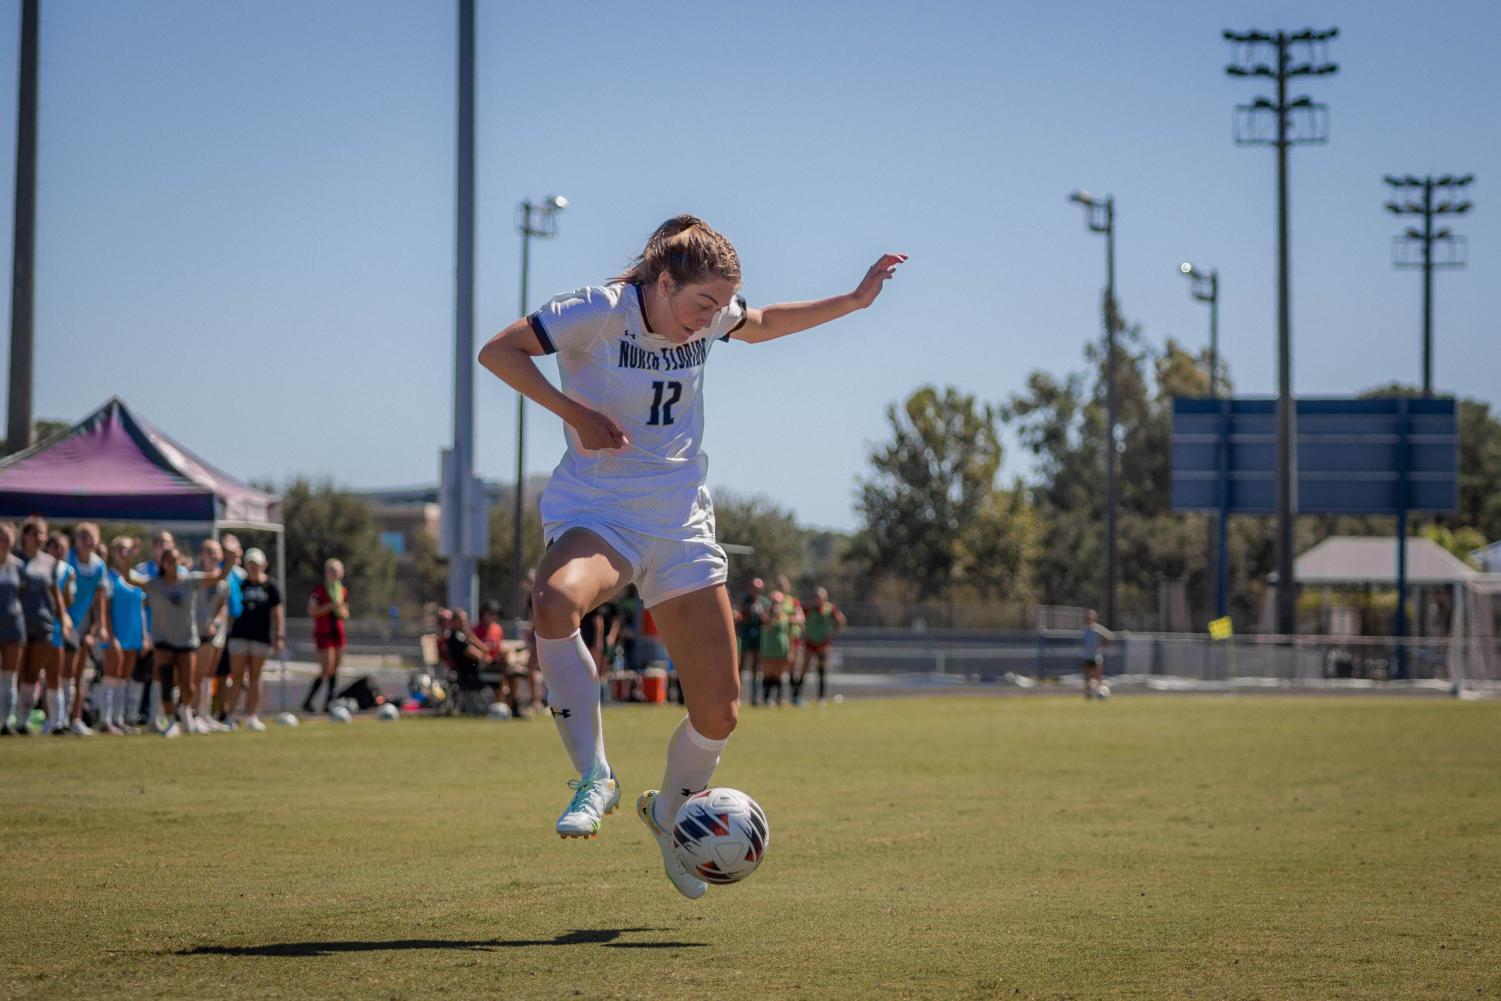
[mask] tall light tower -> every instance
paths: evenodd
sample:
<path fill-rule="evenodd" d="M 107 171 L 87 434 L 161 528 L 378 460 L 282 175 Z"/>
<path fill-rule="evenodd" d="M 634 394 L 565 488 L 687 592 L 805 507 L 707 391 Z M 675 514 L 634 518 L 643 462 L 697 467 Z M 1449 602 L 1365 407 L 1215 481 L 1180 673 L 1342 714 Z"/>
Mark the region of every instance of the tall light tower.
<path fill-rule="evenodd" d="M 23 0 L 21 11 L 13 247 L 13 278 L 11 294 L 11 337 L 9 361 L 8 419 L 4 451 L 14 454 L 31 446 L 32 434 L 34 319 L 34 266 L 37 144 L 39 0 Z"/>
<path fill-rule="evenodd" d="M 1104 596 L 1104 624 L 1109 628 L 1118 628 L 1116 597 L 1117 569 L 1117 527 L 1118 487 L 1117 483 L 1118 435 L 1116 360 L 1116 332 L 1120 328 L 1115 293 L 1114 212 L 1112 195 L 1099 198 L 1079 189 L 1069 196 L 1070 201 L 1080 205 L 1085 209 L 1087 226 L 1090 231 L 1104 233 L 1106 240 L 1106 273 L 1107 281 L 1104 307 L 1107 361 L 1106 366 L 1107 425 L 1106 444 L 1106 558 Z"/>
<path fill-rule="evenodd" d="M 1209 353 L 1209 396 L 1218 398 L 1218 276 L 1217 269 L 1211 269 L 1207 274 L 1199 270 L 1189 261 L 1179 265 L 1180 272 L 1190 279 L 1190 294 L 1193 299 L 1208 303 L 1210 308 Z M 1227 567 L 1226 552 L 1227 519 L 1218 511 L 1208 522 L 1210 564 L 1216 568 L 1213 576 L 1214 602 L 1217 617 L 1222 618 L 1226 615 L 1227 593 Z"/>
<path fill-rule="evenodd" d="M 1395 215 L 1413 214 L 1423 216 L 1422 228 L 1410 227 L 1402 234 L 1393 237 L 1393 265 L 1400 269 L 1423 269 L 1423 308 L 1422 373 L 1423 396 L 1432 397 L 1432 279 L 1434 269 L 1461 269 L 1467 266 L 1467 241 L 1444 227 L 1434 230 L 1434 217 L 1449 214 L 1465 214 L 1473 205 L 1464 196 L 1464 191 L 1474 180 L 1473 173 L 1457 177 L 1452 175 L 1416 177 L 1410 174 L 1399 178 L 1388 174 L 1382 179 L 1393 189 L 1391 198 L 1384 207 Z"/>
<path fill-rule="evenodd" d="M 1296 632 L 1296 584 L 1293 546 L 1295 450 L 1294 411 L 1291 377 L 1287 154 L 1291 145 L 1326 143 L 1328 127 L 1327 107 L 1304 96 L 1288 99 L 1288 80 L 1303 76 L 1337 73 L 1337 66 L 1326 59 L 1328 42 L 1339 34 L 1336 28 L 1316 32 L 1310 29 L 1298 33 L 1224 32 L 1222 36 L 1234 46 L 1233 60 L 1225 72 L 1234 77 L 1263 77 L 1276 82 L 1276 99 L 1261 97 L 1236 108 L 1235 142 L 1240 145 L 1272 145 L 1277 150 L 1278 285 L 1277 532 L 1278 581 L 1277 597 L 1278 631 L 1285 636 Z"/>
<path fill-rule="evenodd" d="M 524 199 L 518 206 L 517 220 L 521 243 L 520 311 L 524 317 L 528 312 L 529 258 L 530 241 L 532 237 L 549 238 L 557 235 L 557 215 L 570 204 L 562 195 L 549 195 L 538 204 Z M 525 482 L 525 420 L 526 398 L 518 392 L 517 407 L 516 483 L 513 518 L 513 561 L 510 590 L 513 616 L 521 618 L 524 601 L 522 590 L 523 558 L 523 525 Z"/>

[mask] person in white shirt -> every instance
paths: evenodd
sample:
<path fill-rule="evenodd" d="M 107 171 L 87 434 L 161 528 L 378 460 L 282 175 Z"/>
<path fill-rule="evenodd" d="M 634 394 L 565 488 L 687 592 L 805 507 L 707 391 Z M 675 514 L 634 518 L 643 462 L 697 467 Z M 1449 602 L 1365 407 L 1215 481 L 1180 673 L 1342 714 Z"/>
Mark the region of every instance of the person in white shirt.
<path fill-rule="evenodd" d="M 827 299 L 750 308 L 738 292 L 741 275 L 738 255 L 729 241 L 698 218 L 682 214 L 660 225 L 630 269 L 613 281 L 557 296 L 537 311 L 507 327 L 482 347 L 478 361 L 501 380 L 564 420 L 568 447 L 540 500 L 547 552 L 537 572 L 533 604 L 536 644 L 555 722 L 580 778 L 569 782 L 576 792 L 555 826 L 561 837 L 593 837 L 620 801 L 619 785 L 606 757 L 600 717 L 599 679 L 579 629 L 581 617 L 634 582 L 660 631 L 679 676 L 688 714 L 670 739 L 662 790 L 647 790 L 637 801 L 637 813 L 659 842 L 668 879 L 688 898 L 702 897 L 707 885 L 675 860 L 670 831 L 678 808 L 689 795 L 706 788 L 738 716 L 739 683 L 733 617 L 725 585 L 727 561 L 715 538 L 713 509 L 706 483 L 707 458 L 701 449 L 703 373 L 710 353 L 723 341 L 762 342 L 809 329 L 870 305 L 906 257 L 895 253 L 880 257 L 852 292 Z M 561 390 L 544 378 L 534 359 L 542 354 L 557 354 Z"/>

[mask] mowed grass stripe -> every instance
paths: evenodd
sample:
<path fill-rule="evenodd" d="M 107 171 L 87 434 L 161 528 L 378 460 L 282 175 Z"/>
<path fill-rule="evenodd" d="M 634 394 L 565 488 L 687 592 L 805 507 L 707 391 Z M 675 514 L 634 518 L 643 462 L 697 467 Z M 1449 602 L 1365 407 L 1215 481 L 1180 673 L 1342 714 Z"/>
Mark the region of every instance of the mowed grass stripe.
<path fill-rule="evenodd" d="M 1501 927 L 1501 704 L 1395 698 L 1237 697 L 1120 697 L 1105 705 L 1067 697 L 878 699 L 803 710 L 746 709 L 716 781 L 748 790 L 768 811 L 774 831 L 766 865 L 750 880 L 687 903 L 664 880 L 655 847 L 630 811 L 636 792 L 657 785 L 676 710 L 630 706 L 606 710 L 611 756 L 627 795 L 596 842 L 561 842 L 550 827 L 568 797 L 566 759 L 547 721 L 409 720 L 191 738 L 16 739 L 0 742 L 0 833 L 10 902 L 0 910 L 0 997 L 119 996 L 677 998 L 732 992 L 749 997 L 1458 997 L 1501 993 Z"/>

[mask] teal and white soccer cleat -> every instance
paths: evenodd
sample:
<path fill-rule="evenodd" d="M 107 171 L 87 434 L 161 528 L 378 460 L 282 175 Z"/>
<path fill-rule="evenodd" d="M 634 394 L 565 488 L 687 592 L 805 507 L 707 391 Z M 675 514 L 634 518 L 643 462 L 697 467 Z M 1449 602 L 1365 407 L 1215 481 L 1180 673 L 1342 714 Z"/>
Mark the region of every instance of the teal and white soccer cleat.
<path fill-rule="evenodd" d="M 707 884 L 690 874 L 678 859 L 674 849 L 671 831 L 658 823 L 654 811 L 658 790 L 648 790 L 639 797 L 637 803 L 638 816 L 656 839 L 662 854 L 664 869 L 668 878 L 680 893 L 690 899 L 699 899 L 707 892 Z"/>
<path fill-rule="evenodd" d="M 575 792 L 568 806 L 557 821 L 556 830 L 560 837 L 590 839 L 597 836 L 603 817 L 615 811 L 621 797 L 618 783 L 612 771 L 608 776 L 600 777 L 587 776 L 579 779 L 569 780 L 568 784 Z"/>

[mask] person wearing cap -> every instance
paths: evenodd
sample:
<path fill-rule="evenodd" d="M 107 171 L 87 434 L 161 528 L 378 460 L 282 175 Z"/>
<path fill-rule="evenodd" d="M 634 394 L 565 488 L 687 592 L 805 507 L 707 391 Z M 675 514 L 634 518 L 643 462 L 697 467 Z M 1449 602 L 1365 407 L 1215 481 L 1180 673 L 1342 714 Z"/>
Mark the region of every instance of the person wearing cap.
<path fill-rule="evenodd" d="M 267 557 L 260 548 L 250 548 L 244 558 L 246 576 L 240 583 L 241 611 L 235 618 L 229 632 L 229 650 L 231 661 L 230 683 L 225 696 L 224 712 L 233 726 L 237 709 L 243 704 L 245 714 L 243 725 L 253 732 L 265 731 L 265 727 L 258 717 L 261 691 L 261 672 L 268 655 L 281 652 L 285 645 L 285 616 L 281 593 L 267 572 Z"/>

